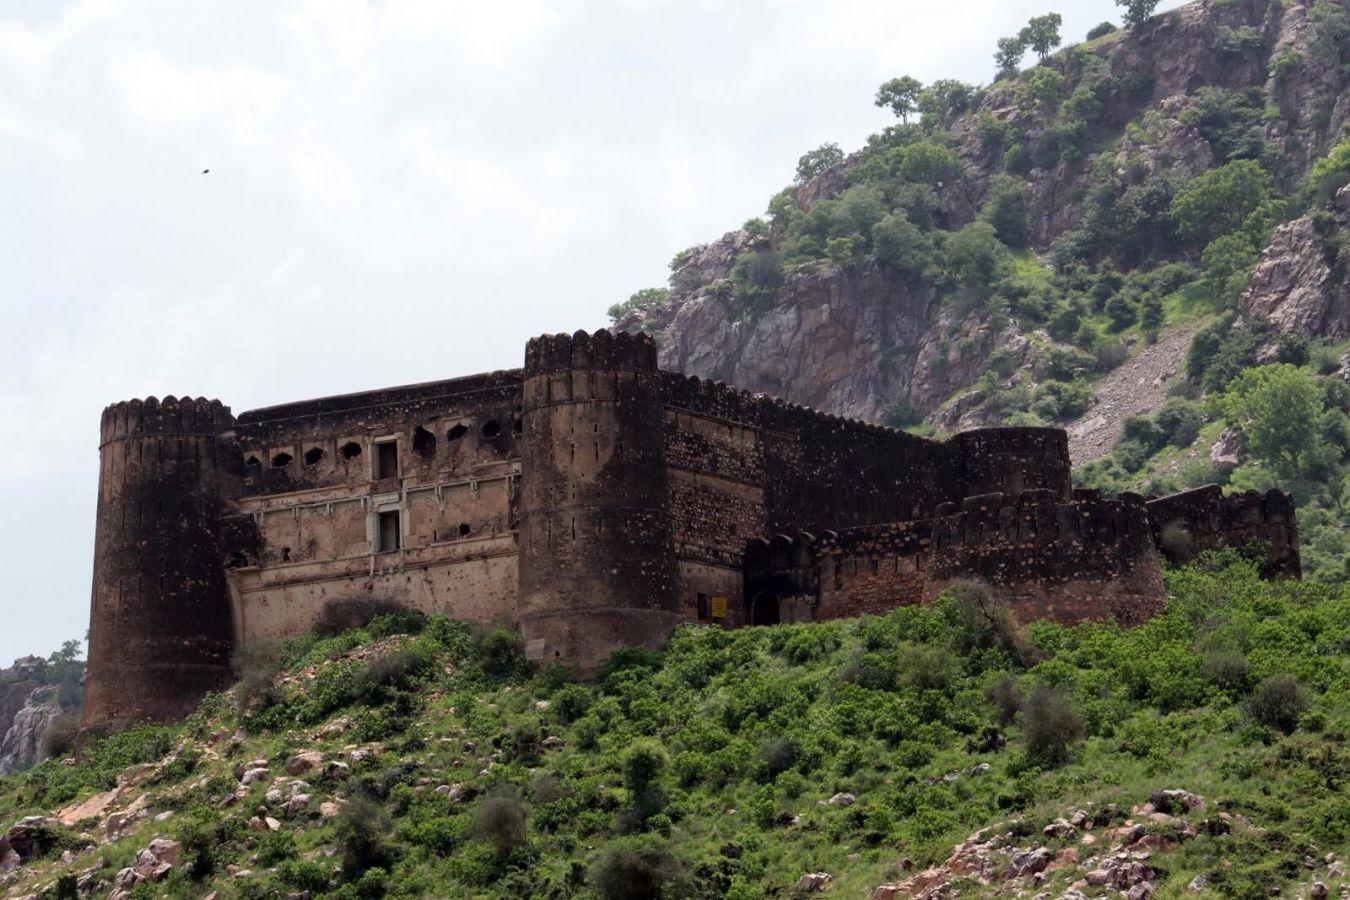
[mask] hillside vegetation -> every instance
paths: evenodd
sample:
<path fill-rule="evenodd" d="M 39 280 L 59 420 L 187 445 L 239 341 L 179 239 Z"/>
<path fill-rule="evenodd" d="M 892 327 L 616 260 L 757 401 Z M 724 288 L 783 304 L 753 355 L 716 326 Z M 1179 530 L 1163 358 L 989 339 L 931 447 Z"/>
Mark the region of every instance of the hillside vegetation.
<path fill-rule="evenodd" d="M 512 633 L 499 629 L 477 638 L 461 623 L 395 613 L 333 638 L 311 636 L 284 646 L 280 672 L 255 659 L 232 694 L 213 696 L 181 727 L 142 727 L 93 745 L 79 767 L 52 761 L 0 782 L 0 823 L 66 810 L 64 820 L 31 820 L 20 830 L 28 857 L 0 883 L 9 894 L 126 896 L 315 897 L 790 897 L 823 889 L 836 896 L 867 896 L 946 859 L 973 831 L 994 826 L 952 857 L 986 859 L 985 867 L 934 875 L 971 895 L 1016 887 L 1113 893 L 1090 882 L 1133 877 L 1165 896 L 1258 897 L 1335 877 L 1350 842 L 1350 590 L 1315 583 L 1263 583 L 1244 559 L 1223 554 L 1166 575 L 1171 601 L 1166 615 L 1129 632 L 1110 624 L 1017 626 L 975 585 L 953 589 L 936 604 L 855 620 L 737 630 L 683 627 L 662 651 L 621 651 L 590 681 L 553 669 L 530 675 Z M 1132 870 L 1105 851 L 1129 846 Z M 878 897 L 908 895 L 889 886 Z"/>
<path fill-rule="evenodd" d="M 1306 573 L 1317 580 L 1343 580 L 1350 560 L 1350 286 L 1346 235 L 1350 217 L 1350 11 L 1342 0 L 1193 2 L 1149 20 L 1152 2 L 1127 3 L 1128 28 L 1098 27 L 1082 42 L 1063 48 L 1058 14 L 1039 16 L 998 45 L 996 79 L 987 86 L 899 77 L 882 84 L 874 100 L 899 118 L 851 155 L 830 143 L 802 155 L 792 184 L 770 199 L 766 213 L 714 243 L 684 250 L 672 261 L 668 287 L 644 289 L 609 311 L 618 326 L 656 333 L 664 366 L 928 435 L 987 425 L 1056 425 L 1105 434 L 1100 455 L 1075 458 L 1080 485 L 1161 495 L 1215 481 L 1238 489 L 1278 487 L 1293 493 L 1300 507 Z M 1183 363 L 1146 372 L 1162 383 L 1151 408 L 1121 410 L 1103 378 L 1178 329 L 1191 336 Z M 1033 50 L 1039 64 L 1018 68 Z"/>

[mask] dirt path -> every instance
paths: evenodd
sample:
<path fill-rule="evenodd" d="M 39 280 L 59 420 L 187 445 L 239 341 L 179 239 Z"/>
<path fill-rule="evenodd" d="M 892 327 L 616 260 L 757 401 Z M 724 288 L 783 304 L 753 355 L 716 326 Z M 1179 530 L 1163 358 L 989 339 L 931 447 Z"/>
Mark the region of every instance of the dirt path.
<path fill-rule="evenodd" d="M 1089 409 L 1083 416 L 1067 424 L 1070 457 L 1075 467 L 1107 455 L 1121 431 L 1125 417 L 1153 412 L 1166 400 L 1166 383 L 1183 368 L 1186 353 L 1196 329 L 1192 324 L 1164 332 L 1155 344 L 1148 346 L 1097 382 Z"/>

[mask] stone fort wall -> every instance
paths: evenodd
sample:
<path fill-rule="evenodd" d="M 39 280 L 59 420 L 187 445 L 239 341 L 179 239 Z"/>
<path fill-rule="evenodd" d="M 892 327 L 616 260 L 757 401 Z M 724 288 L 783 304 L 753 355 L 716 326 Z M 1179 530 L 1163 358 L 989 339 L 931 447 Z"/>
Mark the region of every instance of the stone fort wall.
<path fill-rule="evenodd" d="M 734 627 L 755 621 L 759 587 L 746 591 L 746 543 L 773 533 L 833 535 L 810 544 L 814 569 L 830 562 L 830 578 L 816 577 L 813 614 L 823 618 L 929 599 L 952 576 L 974 575 L 1018 591 L 1024 607 L 1060 617 L 1149 614 L 1153 588 L 1148 523 L 1143 506 L 1071 497 L 1067 439 L 1058 429 L 984 429 L 940 442 L 837 417 L 723 385 L 658 370 L 651 337 L 601 331 L 530 340 L 522 369 L 305 401 L 233 415 L 216 400 L 135 400 L 110 406 L 103 417 L 86 726 L 115 728 L 140 718 L 174 718 L 228 678 L 233 650 L 298 636 L 329 610 L 381 603 L 520 627 L 531 659 L 593 665 L 619 645 L 660 643 L 680 619 Z M 1183 510 L 1221 541 L 1235 533 L 1224 507 L 1164 499 L 1162 508 Z M 1283 514 L 1267 499 L 1264 513 L 1272 525 Z"/>
<path fill-rule="evenodd" d="M 807 533 L 752 541 L 745 552 L 745 590 L 756 622 L 811 621 L 883 613 L 898 606 L 932 602 L 942 590 L 958 579 L 977 579 L 995 587 L 1023 622 L 1044 618 L 1071 623 L 1092 619 L 1112 619 L 1132 626 L 1162 611 L 1164 600 L 1161 573 L 1142 497 L 1108 500 L 1080 490 L 1068 501 L 1051 491 L 1037 489 L 1011 497 L 998 492 L 965 499 L 959 512 L 946 503 L 938 516 L 929 519 L 826 532 L 818 536 Z"/>

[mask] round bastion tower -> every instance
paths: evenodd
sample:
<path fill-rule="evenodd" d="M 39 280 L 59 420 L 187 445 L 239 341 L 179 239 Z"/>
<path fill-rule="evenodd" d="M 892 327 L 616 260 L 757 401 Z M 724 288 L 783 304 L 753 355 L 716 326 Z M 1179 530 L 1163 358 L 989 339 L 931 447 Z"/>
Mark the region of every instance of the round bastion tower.
<path fill-rule="evenodd" d="M 87 680 L 82 735 L 115 731 L 142 719 L 173 720 L 190 712 L 204 693 L 229 683 L 233 637 L 229 602 L 219 543 L 220 511 L 233 476 L 227 448 L 234 417 L 219 401 L 171 397 L 117 403 L 104 410 L 101 423 L 100 464 Z"/>
<path fill-rule="evenodd" d="M 600 332 L 540 337 L 528 342 L 524 370 L 522 471 L 520 505 L 520 625 L 528 656 L 537 662 L 566 661 L 590 670 L 616 649 L 638 643 L 659 647 L 679 620 L 678 581 L 663 451 L 663 411 L 654 342 L 648 335 Z"/>

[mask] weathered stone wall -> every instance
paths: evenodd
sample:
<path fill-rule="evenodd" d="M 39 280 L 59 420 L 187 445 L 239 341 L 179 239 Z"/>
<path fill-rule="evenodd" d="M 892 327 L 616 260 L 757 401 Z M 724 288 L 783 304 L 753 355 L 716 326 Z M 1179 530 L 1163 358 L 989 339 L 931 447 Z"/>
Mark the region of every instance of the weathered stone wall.
<path fill-rule="evenodd" d="M 832 618 L 929 601 L 956 577 L 980 577 L 1011 598 L 1023 618 L 1142 620 L 1162 607 L 1154 531 L 1177 519 L 1200 544 L 1270 540 L 1279 572 L 1298 573 L 1292 509 L 1283 495 L 1228 500 L 1204 491 L 1156 501 L 1153 532 L 1141 497 L 1109 501 L 1070 489 L 1066 436 L 1054 429 L 984 429 L 936 442 L 657 369 L 654 344 L 648 336 L 604 332 L 539 337 L 528 344 L 524 369 L 270 407 L 234 417 L 219 402 L 135 400 L 104 412 L 86 727 L 119 727 L 139 718 L 175 718 L 228 677 L 232 649 L 301 635 L 331 610 L 370 608 L 372 601 L 482 622 L 518 623 L 530 658 L 592 666 L 621 645 L 661 643 L 681 618 L 725 625 Z"/>
<path fill-rule="evenodd" d="M 1162 553 L 1176 563 L 1184 563 L 1197 552 L 1224 547 L 1262 551 L 1268 575 L 1278 577 L 1301 577 L 1295 510 L 1291 497 L 1273 488 L 1264 493 L 1254 491 L 1225 495 L 1218 485 L 1209 485 L 1148 501 L 1147 506 L 1154 537 Z"/>
<path fill-rule="evenodd" d="M 1161 612 L 1164 602 L 1160 570 L 1143 504 L 1136 499 L 1104 500 L 1089 495 L 1065 502 L 1053 491 L 1039 489 L 1008 500 L 1001 493 L 968 498 L 960 512 L 948 512 L 933 519 L 851 529 L 841 532 L 751 542 L 746 551 L 745 590 L 756 621 L 810 621 L 885 612 L 898 606 L 930 602 L 956 579 L 973 578 L 992 585 L 1023 621 L 1045 618 L 1066 622 L 1111 618 L 1133 625 Z"/>
<path fill-rule="evenodd" d="M 291 638 L 311 628 L 325 608 L 374 600 L 475 622 L 516 621 L 516 537 L 521 424 L 519 371 L 507 371 L 255 410 L 240 416 L 235 438 L 245 474 L 234 514 L 228 521 L 230 584 L 236 634 L 242 644 Z M 398 547 L 380 545 L 379 514 L 395 513 L 400 521 Z M 380 471 L 381 445 L 393 444 L 391 471 Z"/>
<path fill-rule="evenodd" d="M 679 619 L 679 580 L 671 522 L 669 480 L 664 458 L 663 411 L 654 344 L 649 336 L 574 333 L 532 339 L 526 349 L 520 538 L 520 625 L 528 656 L 538 661 L 563 660 L 590 668 L 618 647 L 636 644 L 660 645 Z"/>
<path fill-rule="evenodd" d="M 236 495 L 240 472 L 226 435 L 235 424 L 228 408 L 215 401 L 153 397 L 116 404 L 104 410 L 101 427 L 100 472 L 84 725 L 86 731 L 118 728 L 142 718 L 171 719 L 187 713 L 202 694 L 229 681 L 232 629 L 221 542 L 221 520 L 225 498 Z"/>

